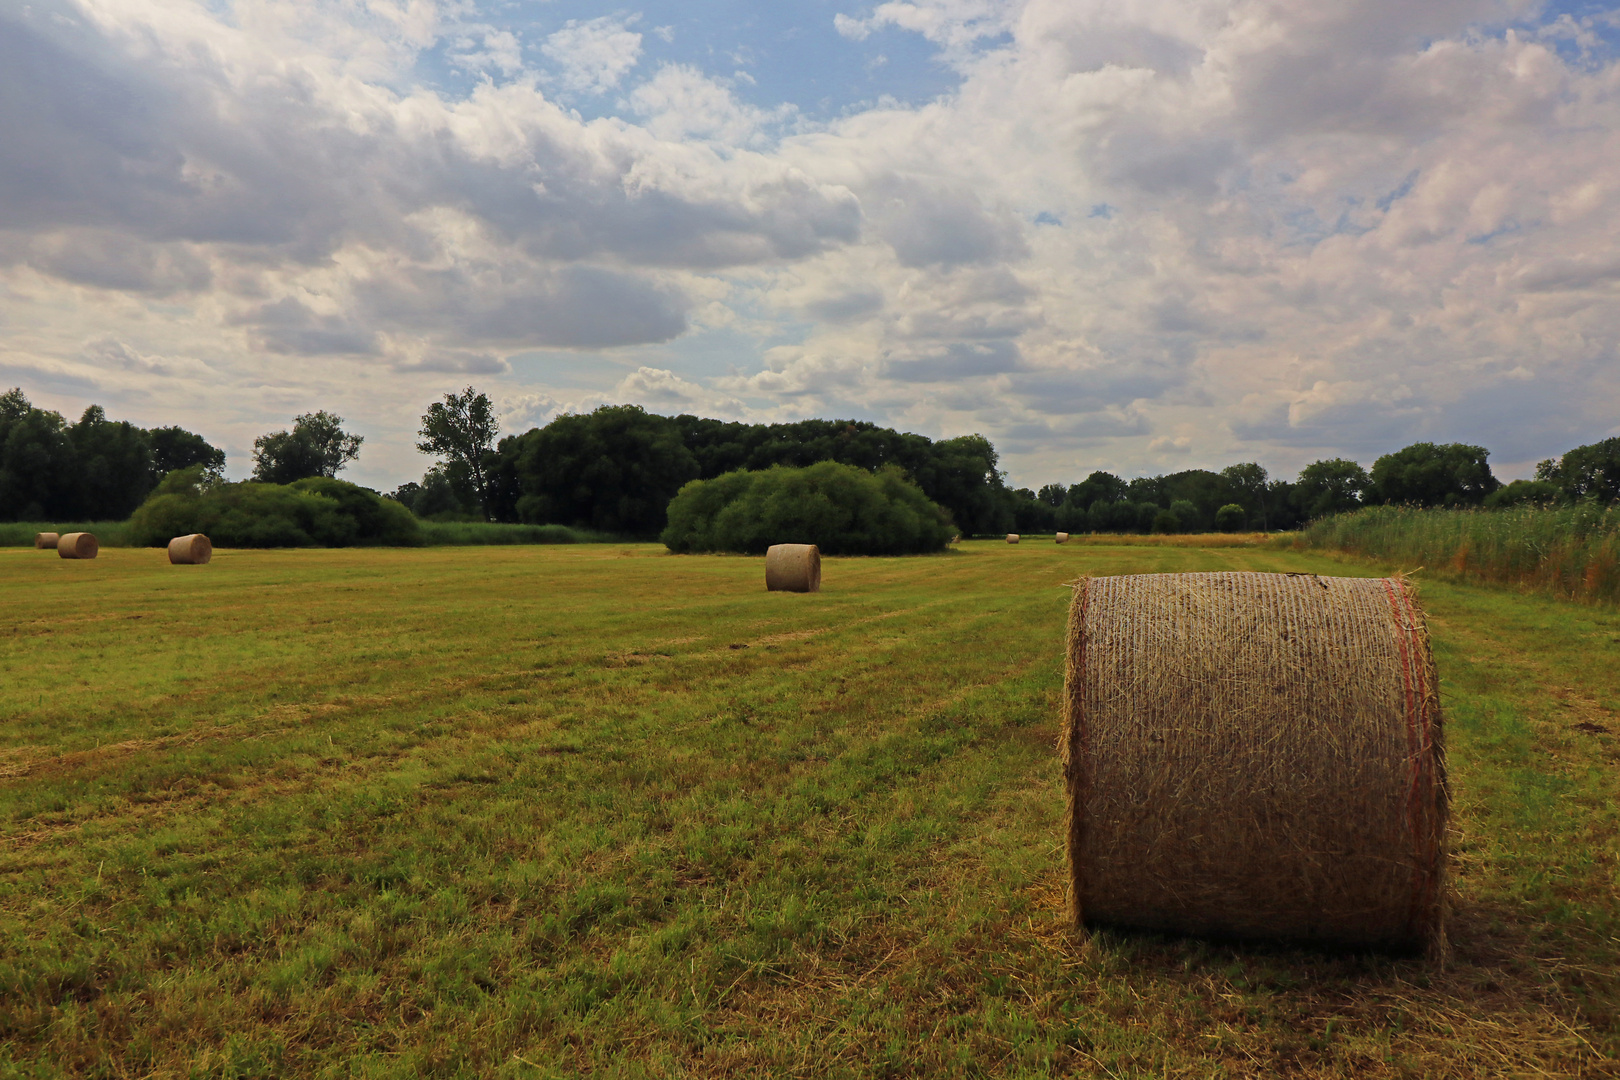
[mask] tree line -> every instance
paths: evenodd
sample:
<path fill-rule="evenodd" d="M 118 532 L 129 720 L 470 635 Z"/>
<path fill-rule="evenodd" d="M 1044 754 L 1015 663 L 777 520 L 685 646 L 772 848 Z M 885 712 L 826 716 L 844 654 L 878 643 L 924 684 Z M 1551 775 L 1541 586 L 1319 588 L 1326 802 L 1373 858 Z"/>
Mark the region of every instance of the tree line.
<path fill-rule="evenodd" d="M 812 420 L 783 424 L 746 424 L 686 415 L 662 416 L 631 405 L 605 406 L 495 441 L 498 430 L 487 398 L 470 388 L 435 405 L 424 418 L 422 450 L 443 457 L 419 484 L 407 484 L 392 494 L 422 516 L 481 516 L 489 520 L 582 526 L 606 532 L 650 536 L 664 528 L 668 503 L 686 482 L 779 465 L 801 467 L 829 460 L 875 473 L 896 466 L 951 518 L 964 536 L 1016 532 L 1181 532 L 1291 529 L 1322 516 L 1373 504 L 1432 506 L 1503 506 L 1527 501 L 1620 500 L 1620 438 L 1577 448 L 1537 466 L 1537 479 L 1504 485 L 1492 474 L 1484 446 L 1419 442 L 1378 458 L 1370 470 L 1342 457 L 1311 462 L 1294 481 L 1273 478 L 1256 462 L 1239 463 L 1218 471 L 1198 469 L 1129 480 L 1098 470 L 1074 485 L 1048 484 L 1037 490 L 1007 487 L 994 446 L 980 434 L 938 441 L 860 421 Z"/>
<path fill-rule="evenodd" d="M 829 461 L 875 473 L 896 467 L 947 513 L 962 536 L 1020 532 L 1181 532 L 1291 529 L 1318 517 L 1371 504 L 1492 507 L 1524 502 L 1620 501 L 1620 437 L 1581 447 L 1538 464 L 1536 478 L 1503 485 L 1492 473 L 1483 446 L 1419 442 L 1377 459 L 1369 470 L 1345 458 L 1311 462 L 1293 482 L 1273 477 L 1256 462 L 1128 479 L 1100 470 L 1073 484 L 1051 483 L 1036 489 L 1007 487 L 995 448 L 982 434 L 935 440 L 862 421 L 814 419 L 782 424 L 756 424 L 656 414 L 634 405 L 608 405 L 503 438 L 488 396 L 471 387 L 433 403 L 423 415 L 417 449 L 438 459 L 420 481 L 402 485 L 389 496 L 421 517 L 579 526 L 611 534 L 653 537 L 666 528 L 668 504 L 686 483 L 779 465 L 802 467 Z M 219 483 L 226 456 L 201 436 L 175 426 L 145 430 L 90 406 L 76 424 L 33 406 L 19 387 L 0 396 L 0 520 L 124 519 L 130 515 L 171 471 L 199 467 L 205 482 Z M 253 482 L 286 485 L 308 478 L 332 478 L 359 454 L 364 438 L 344 431 L 342 417 L 323 411 L 297 416 L 290 427 L 255 439 Z"/>

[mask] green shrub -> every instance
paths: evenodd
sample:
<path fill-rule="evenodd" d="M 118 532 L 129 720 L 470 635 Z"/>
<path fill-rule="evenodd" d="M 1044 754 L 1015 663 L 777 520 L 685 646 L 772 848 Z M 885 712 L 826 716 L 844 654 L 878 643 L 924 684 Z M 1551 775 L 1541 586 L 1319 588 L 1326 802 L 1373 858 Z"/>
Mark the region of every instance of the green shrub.
<path fill-rule="evenodd" d="M 829 555 L 899 555 L 944 550 L 956 531 L 947 512 L 932 502 L 895 466 L 886 466 L 875 473 L 829 460 L 802 468 L 779 466 L 756 472 L 736 471 L 709 480 L 686 483 L 668 506 L 668 523 L 661 540 L 675 553 L 725 551 L 759 555 L 775 543 L 812 543 Z"/>
<path fill-rule="evenodd" d="M 218 547 L 342 547 L 360 544 L 399 546 L 421 544 L 419 524 L 405 507 L 349 482 L 323 477 L 310 477 L 288 485 L 257 483 L 211 483 L 200 466 L 170 473 L 131 517 L 126 537 L 132 546 L 164 546 L 172 537 L 201 531 Z"/>

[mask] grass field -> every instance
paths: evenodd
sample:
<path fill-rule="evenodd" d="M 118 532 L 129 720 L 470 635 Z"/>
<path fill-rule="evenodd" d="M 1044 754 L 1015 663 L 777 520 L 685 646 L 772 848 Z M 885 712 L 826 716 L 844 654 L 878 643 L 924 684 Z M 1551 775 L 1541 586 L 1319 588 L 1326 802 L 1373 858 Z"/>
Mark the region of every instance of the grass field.
<path fill-rule="evenodd" d="M 827 560 L 822 594 L 766 594 L 760 558 L 668 556 L 652 545 L 219 552 L 209 567 L 168 567 L 160 552 L 117 548 L 87 563 L 17 549 L 0 558 L 0 1076 L 215 1077 L 890 1076 L 1309 1077 L 1620 1076 L 1620 613 L 1452 583 L 1425 587 L 1450 727 L 1456 869 L 1451 963 L 1218 944 L 1109 931 L 1078 940 L 1063 924 L 1062 785 L 1054 748 L 1067 582 L 1082 574 L 1235 568 L 1369 574 L 1373 568 L 1272 548 L 972 543 L 941 557 Z"/>

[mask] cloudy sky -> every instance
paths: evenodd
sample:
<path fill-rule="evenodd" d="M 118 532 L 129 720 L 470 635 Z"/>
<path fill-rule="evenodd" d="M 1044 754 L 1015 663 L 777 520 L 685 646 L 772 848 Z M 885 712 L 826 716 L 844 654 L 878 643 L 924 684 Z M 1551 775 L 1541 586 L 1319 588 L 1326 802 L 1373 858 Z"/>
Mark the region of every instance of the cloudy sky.
<path fill-rule="evenodd" d="M 1417 439 L 1484 443 L 1505 477 L 1569 447 L 1620 433 L 1620 9 L 1572 0 L 913 0 L 660 0 L 614 8 L 571 0 L 0 0 L 0 382 L 75 417 L 91 401 L 143 425 L 180 422 L 228 449 L 232 476 L 247 475 L 253 437 L 316 408 L 340 412 L 367 443 L 349 477 L 384 489 L 423 472 L 413 433 L 427 403 L 470 382 L 497 399 L 508 432 L 607 401 L 746 420 L 858 417 L 941 438 L 976 431 L 993 438 L 1015 483 L 1071 482 L 1100 467 L 1130 475 L 1256 459 L 1282 476 L 1321 456 L 1373 457 Z"/>

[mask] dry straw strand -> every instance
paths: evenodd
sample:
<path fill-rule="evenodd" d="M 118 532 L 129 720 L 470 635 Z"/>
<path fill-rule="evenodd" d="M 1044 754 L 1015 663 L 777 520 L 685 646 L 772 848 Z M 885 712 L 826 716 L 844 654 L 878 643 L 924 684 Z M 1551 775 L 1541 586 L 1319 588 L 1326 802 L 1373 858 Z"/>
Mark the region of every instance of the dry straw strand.
<path fill-rule="evenodd" d="M 95 559 L 100 548 L 94 535 L 87 532 L 75 532 L 61 535 L 58 539 L 56 547 L 59 557 L 66 559 Z"/>
<path fill-rule="evenodd" d="M 818 546 L 811 544 L 778 544 L 769 547 L 766 554 L 766 583 L 768 591 L 786 591 L 806 593 L 819 591 L 821 580 L 821 560 Z"/>
<path fill-rule="evenodd" d="M 1200 573 L 1091 578 L 1077 586 L 1070 616 L 1062 750 L 1069 801 L 1067 824 L 1073 915 L 1079 921 L 1221 937 L 1272 938 L 1341 946 L 1438 951 L 1443 940 L 1445 837 L 1449 805 L 1437 684 L 1426 627 L 1411 586 L 1402 579 L 1358 579 L 1258 573 Z"/>
<path fill-rule="evenodd" d="M 172 538 L 168 546 L 168 556 L 170 564 L 183 565 L 198 565 L 207 564 L 211 559 L 213 550 L 211 542 L 207 536 L 199 533 Z"/>
<path fill-rule="evenodd" d="M 55 532 L 38 532 L 35 537 L 34 545 L 36 549 L 49 550 L 57 549 L 59 538 L 59 534 Z"/>

